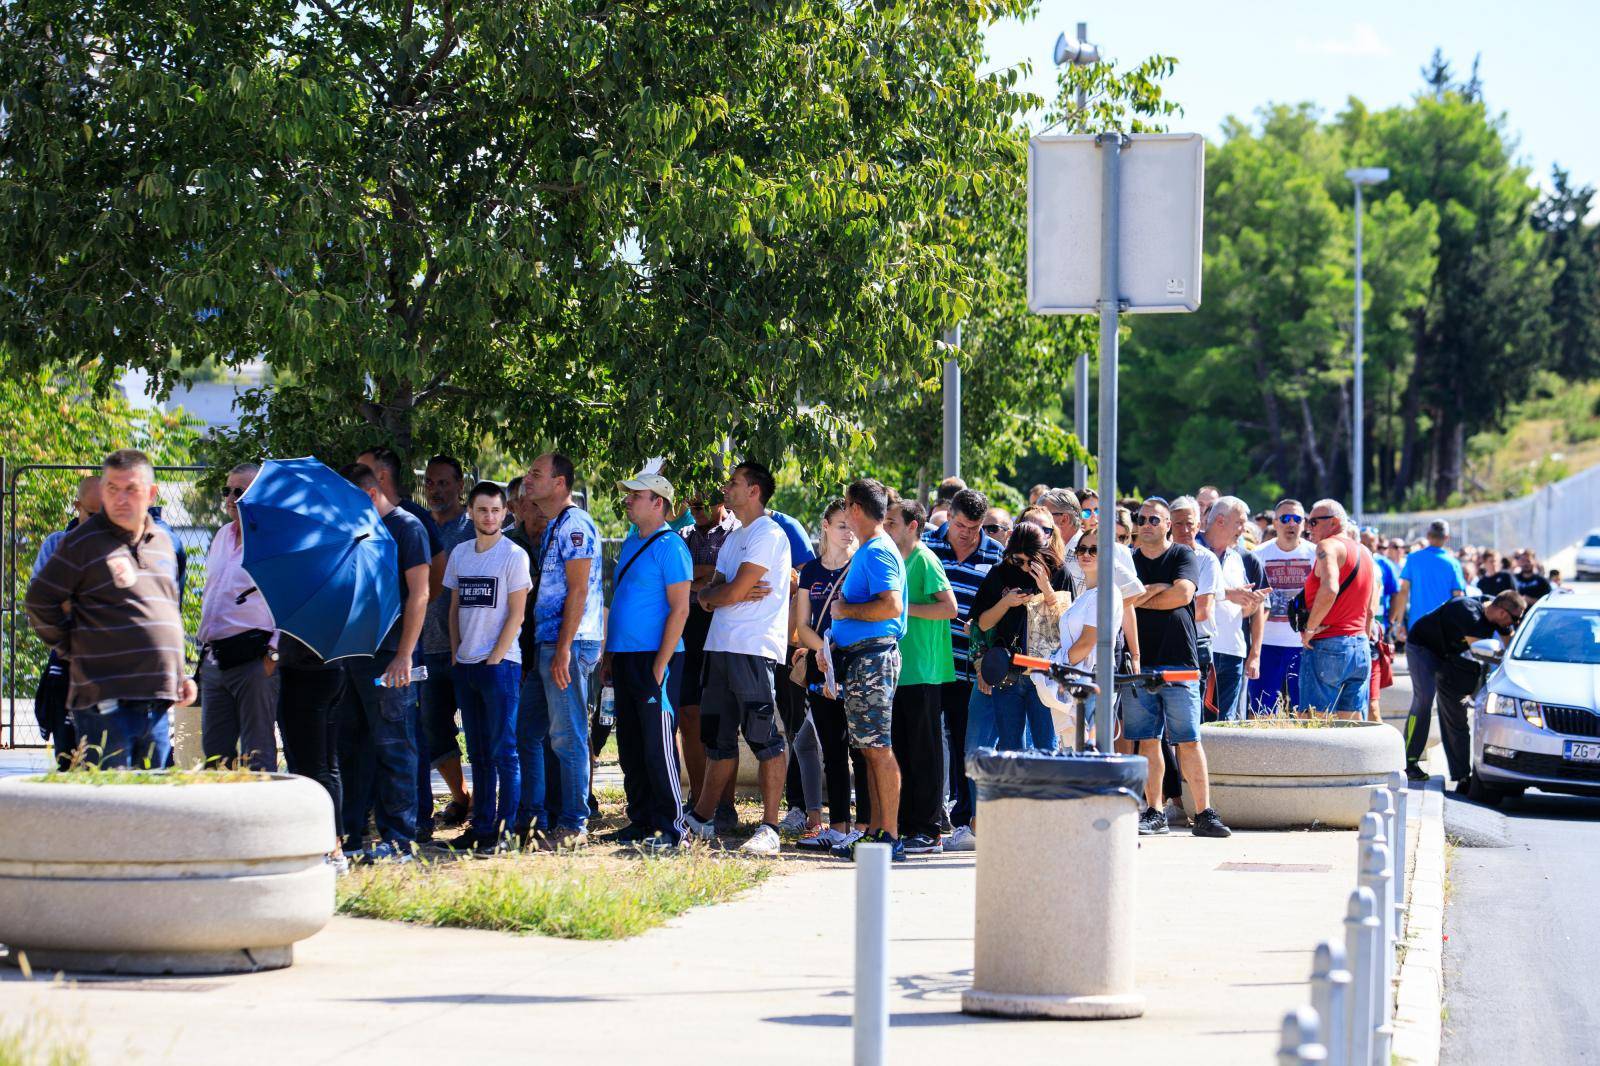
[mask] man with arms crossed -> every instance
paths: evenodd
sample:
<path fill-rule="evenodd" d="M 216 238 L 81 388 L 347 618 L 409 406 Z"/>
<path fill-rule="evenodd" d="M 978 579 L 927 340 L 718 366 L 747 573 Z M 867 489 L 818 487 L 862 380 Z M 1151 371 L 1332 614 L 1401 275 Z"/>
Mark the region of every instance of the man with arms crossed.
<path fill-rule="evenodd" d="M 170 753 L 169 707 L 193 704 L 197 687 L 185 674 L 185 645 L 179 605 L 178 566 L 172 540 L 148 511 L 158 495 L 153 466 L 144 452 L 124 448 L 105 457 L 101 481 L 102 512 L 84 518 L 67 534 L 27 588 L 24 607 L 37 636 L 69 665 L 67 705 L 80 743 L 86 745 L 90 763 L 104 767 L 162 768 Z"/>
<path fill-rule="evenodd" d="M 786 770 L 784 740 L 777 718 L 776 672 L 787 649 L 791 557 L 789 538 L 765 509 L 776 487 L 772 473 L 760 463 L 746 461 L 735 468 L 724 488 L 724 502 L 743 525 L 725 538 L 712 580 L 699 594 L 700 605 L 714 613 L 705 643 L 701 705 L 702 739 L 708 759 L 704 785 L 695 798 L 695 810 L 684 815 L 690 831 L 702 839 L 711 839 L 717 834 L 713 819 L 718 798 L 736 773 L 740 733 L 759 762 L 758 778 L 763 802 L 763 823 L 741 849 L 750 854 L 775 856 L 780 851 L 779 810 Z"/>

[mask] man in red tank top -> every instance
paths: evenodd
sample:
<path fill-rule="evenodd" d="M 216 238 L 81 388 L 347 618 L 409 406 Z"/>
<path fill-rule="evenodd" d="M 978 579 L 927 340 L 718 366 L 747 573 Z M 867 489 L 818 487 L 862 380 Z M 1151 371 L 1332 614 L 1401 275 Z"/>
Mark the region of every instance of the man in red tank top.
<path fill-rule="evenodd" d="M 1302 636 L 1303 648 L 1300 672 L 1300 709 L 1331 712 L 1343 717 L 1355 717 L 1365 713 L 1371 665 L 1368 632 L 1370 627 L 1372 590 L 1376 569 L 1369 553 L 1350 534 L 1350 521 L 1343 506 L 1336 500 L 1326 499 L 1316 502 L 1308 517 L 1306 535 L 1316 548 L 1312 572 L 1303 589 L 1309 614 Z"/>

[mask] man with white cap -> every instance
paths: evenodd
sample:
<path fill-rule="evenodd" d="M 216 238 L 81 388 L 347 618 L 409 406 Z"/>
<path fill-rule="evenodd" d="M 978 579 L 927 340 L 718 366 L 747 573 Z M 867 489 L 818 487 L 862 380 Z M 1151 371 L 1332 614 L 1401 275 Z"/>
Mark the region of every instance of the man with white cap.
<path fill-rule="evenodd" d="M 601 672 L 614 688 L 618 758 L 623 775 L 628 823 L 614 839 L 658 852 L 676 848 L 685 832 L 675 736 L 674 708 L 678 701 L 684 659 L 683 630 L 688 617 L 693 565 L 685 540 L 667 526 L 675 495 L 673 485 L 660 473 L 661 459 L 652 459 L 637 476 L 618 482 L 627 516 L 634 526 L 620 548 Z"/>

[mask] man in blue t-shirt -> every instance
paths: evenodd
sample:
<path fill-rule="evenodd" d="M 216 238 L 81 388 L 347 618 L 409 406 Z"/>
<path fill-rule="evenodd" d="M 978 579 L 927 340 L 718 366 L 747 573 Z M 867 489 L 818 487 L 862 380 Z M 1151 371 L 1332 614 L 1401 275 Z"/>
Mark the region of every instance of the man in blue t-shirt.
<path fill-rule="evenodd" d="M 1427 546 L 1408 555 L 1400 573 L 1399 589 L 1393 600 L 1390 617 L 1400 635 L 1418 619 L 1434 610 L 1452 598 L 1464 595 L 1466 584 L 1462 568 L 1458 560 L 1444 547 L 1450 536 L 1449 524 L 1444 519 L 1436 519 L 1430 525 L 1427 532 Z"/>
<path fill-rule="evenodd" d="M 614 688 L 617 755 L 623 775 L 628 823 L 613 839 L 657 852 L 675 849 L 686 831 L 679 778 L 674 717 L 684 661 L 683 630 L 688 617 L 693 565 L 683 537 L 675 535 L 666 522 L 674 497 L 673 485 L 650 465 L 641 474 L 617 484 L 624 492 L 624 509 L 634 528 L 621 545 L 601 674 Z"/>
<path fill-rule="evenodd" d="M 549 518 L 532 565 L 534 591 L 531 597 L 537 652 L 532 663 L 525 662 L 517 729 L 522 791 L 517 830 L 524 846 L 576 847 L 586 843 L 590 768 L 588 708 L 590 687 L 601 653 L 602 611 L 600 540 L 594 521 L 572 499 L 576 468 L 564 454 L 547 452 L 532 463 L 522 485 L 523 494 Z M 543 747 L 547 737 L 560 770 L 559 797 L 547 799 Z M 535 837 L 538 828 L 546 829 L 547 837 Z"/>
<path fill-rule="evenodd" d="M 394 578 L 403 611 L 383 637 L 374 655 L 342 659 L 346 678 L 341 715 L 354 728 L 340 729 L 339 758 L 344 791 L 343 820 L 349 840 L 345 852 L 359 850 L 369 804 L 376 799 L 375 820 L 380 840 L 365 853 L 369 861 L 409 861 L 416 840 L 418 687 L 412 683 L 412 659 L 420 637 L 428 600 L 430 559 L 426 533 L 421 523 L 399 507 L 383 492 L 372 469 L 359 463 L 344 468 L 344 476 L 368 495 L 396 546 L 397 569 Z"/>
<path fill-rule="evenodd" d="M 1399 588 L 1399 567 L 1383 553 L 1376 530 L 1368 526 L 1361 534 L 1361 544 L 1368 549 L 1377 565 L 1381 586 L 1378 615 L 1377 619 L 1387 635 L 1389 627 L 1390 608 Z"/>
<path fill-rule="evenodd" d="M 866 759 L 872 822 L 860 840 L 834 849 L 842 857 L 854 857 L 854 844 L 860 841 L 890 844 L 895 861 L 904 860 L 904 846 L 898 835 L 900 775 L 891 746 L 892 707 L 900 670 L 899 640 L 905 634 L 907 617 L 906 574 L 902 555 L 882 526 L 889 507 L 889 491 L 876 480 L 863 477 L 846 488 L 846 516 L 861 546 L 852 558 L 831 608 L 833 619 L 830 635 L 850 742 Z"/>
<path fill-rule="evenodd" d="M 790 545 L 792 569 L 796 572 L 805 564 L 816 557 L 812 541 L 804 526 L 796 519 L 785 513 L 769 509 L 765 512 L 776 522 L 783 531 Z"/>

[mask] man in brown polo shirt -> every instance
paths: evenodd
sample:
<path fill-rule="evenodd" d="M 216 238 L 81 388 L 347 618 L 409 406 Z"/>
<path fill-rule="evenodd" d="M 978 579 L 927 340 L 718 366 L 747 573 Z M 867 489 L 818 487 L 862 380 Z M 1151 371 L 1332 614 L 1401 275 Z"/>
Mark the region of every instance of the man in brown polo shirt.
<path fill-rule="evenodd" d="M 194 682 L 185 675 L 185 647 L 177 582 L 177 562 L 172 540 L 147 513 L 157 494 L 152 463 L 143 452 L 125 448 L 107 455 L 102 467 L 102 513 L 88 517 L 63 538 L 55 552 L 29 585 L 24 606 L 34 630 L 69 666 L 68 709 L 91 762 L 104 767 L 164 767 L 170 752 L 168 707 L 193 703 L 196 693 Z"/>

